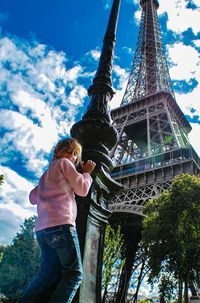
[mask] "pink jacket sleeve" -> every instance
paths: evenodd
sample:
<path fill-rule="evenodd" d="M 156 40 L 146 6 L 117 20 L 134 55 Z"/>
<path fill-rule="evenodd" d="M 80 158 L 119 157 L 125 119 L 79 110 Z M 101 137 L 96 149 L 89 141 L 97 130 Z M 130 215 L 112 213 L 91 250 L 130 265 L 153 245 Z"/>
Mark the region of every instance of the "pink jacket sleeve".
<path fill-rule="evenodd" d="M 38 186 L 37 186 L 30 192 L 29 197 L 30 203 L 34 205 L 37 204 L 37 200 L 38 190 Z"/>
<path fill-rule="evenodd" d="M 69 183 L 75 193 L 76 194 L 83 197 L 87 195 L 89 190 L 92 183 L 92 179 L 90 175 L 91 174 L 85 173 L 81 174 L 77 172 L 77 171 L 73 163 L 67 159 L 65 158 L 63 158 L 60 162 L 60 168 L 63 175 Z"/>

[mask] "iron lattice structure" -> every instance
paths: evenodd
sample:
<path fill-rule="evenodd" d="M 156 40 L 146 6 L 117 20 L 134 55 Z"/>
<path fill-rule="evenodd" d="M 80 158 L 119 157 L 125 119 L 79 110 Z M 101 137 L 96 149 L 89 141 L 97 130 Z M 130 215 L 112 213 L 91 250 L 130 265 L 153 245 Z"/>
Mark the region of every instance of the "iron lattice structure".
<path fill-rule="evenodd" d="M 132 102 L 140 98 L 145 97 L 157 92 L 161 91 L 165 91 L 169 92 L 174 96 L 172 85 L 170 79 L 168 68 L 166 61 L 162 40 L 161 32 L 157 14 L 158 2 L 154 0 L 148 1 L 144 0 L 140 2 L 142 7 L 142 12 L 136 48 L 135 55 L 126 91 L 122 101 L 122 105 Z"/>
<path fill-rule="evenodd" d="M 128 250 L 131 246 L 131 237 L 140 241 L 140 235 L 133 236 L 134 231 L 131 221 L 143 216 L 143 208 L 146 201 L 151 198 L 156 198 L 161 192 L 169 187 L 173 178 L 180 173 L 198 174 L 200 171 L 200 160 L 191 145 L 188 139 L 188 134 L 192 129 L 176 102 L 166 62 L 157 12 L 159 6 L 157 0 L 140 0 L 142 11 L 136 49 L 133 63 L 127 87 L 120 107 L 112 110 L 111 115 L 113 120 L 113 124 L 117 130 L 119 135 L 119 140 L 111 152 L 111 156 L 115 165 L 111 176 L 117 181 L 124 185 L 125 189 L 121 193 L 117 194 L 109 204 L 109 208 L 113 213 L 114 217 L 121 222 L 126 244 L 124 251 L 126 251 L 126 262 L 120 278 L 118 293 L 115 302 L 126 302 L 129 286 L 131 279 L 137 247 L 137 243 L 134 242 L 135 248 L 132 252 L 132 256 Z M 139 233 L 140 228 L 135 226 L 135 232 Z M 130 227 L 125 226 L 128 222 Z"/>

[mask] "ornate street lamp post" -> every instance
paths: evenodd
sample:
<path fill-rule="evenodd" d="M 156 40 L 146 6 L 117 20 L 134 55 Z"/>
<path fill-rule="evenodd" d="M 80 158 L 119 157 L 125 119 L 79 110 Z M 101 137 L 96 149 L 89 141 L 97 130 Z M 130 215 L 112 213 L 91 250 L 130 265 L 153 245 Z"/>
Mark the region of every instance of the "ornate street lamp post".
<path fill-rule="evenodd" d="M 107 154 L 117 142 L 117 132 L 111 124 L 108 103 L 112 98 L 114 94 L 111 77 L 117 23 L 120 4 L 120 0 L 114 0 L 105 36 L 103 41 L 103 45 L 98 68 L 92 84 L 88 90 L 88 94 L 91 99 L 89 106 L 81 121 L 74 124 L 71 130 L 71 136 L 78 139 L 83 147 L 83 160 L 92 159 L 97 165 L 93 175 L 94 182 L 91 191 L 87 197 L 77 199 L 78 208 L 77 227 L 80 241 L 81 251 L 84 261 L 84 271 L 85 277 L 82 284 L 79 296 L 79 301 L 76 297 L 76 302 L 83 303 L 101 303 L 101 279 L 102 265 L 103 247 L 105 227 L 108 222 L 108 218 L 110 213 L 107 209 L 108 201 L 113 194 L 120 190 L 122 186 L 110 177 L 110 172 L 113 166 L 111 160 Z"/>

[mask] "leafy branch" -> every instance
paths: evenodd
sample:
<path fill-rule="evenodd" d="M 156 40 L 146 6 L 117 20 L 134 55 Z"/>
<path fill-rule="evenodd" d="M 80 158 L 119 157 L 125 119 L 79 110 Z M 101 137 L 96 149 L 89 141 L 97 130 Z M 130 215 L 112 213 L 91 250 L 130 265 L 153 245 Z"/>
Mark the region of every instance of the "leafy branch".
<path fill-rule="evenodd" d="M 0 185 L 2 185 L 4 181 L 4 176 L 2 175 L 0 175 Z"/>

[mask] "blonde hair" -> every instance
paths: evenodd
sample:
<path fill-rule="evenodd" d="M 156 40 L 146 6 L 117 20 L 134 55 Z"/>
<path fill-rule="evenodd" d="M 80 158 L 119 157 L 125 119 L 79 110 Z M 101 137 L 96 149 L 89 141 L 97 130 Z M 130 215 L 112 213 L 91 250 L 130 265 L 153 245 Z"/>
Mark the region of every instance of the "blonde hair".
<path fill-rule="evenodd" d="M 71 152 L 76 151 L 77 157 L 77 159 L 75 163 L 77 166 L 80 163 L 81 159 L 82 150 L 82 146 L 80 144 L 77 140 L 73 138 L 68 138 L 70 139 L 64 139 L 59 141 L 53 150 L 53 160 L 58 159 L 60 158 L 59 153 L 60 155 L 60 151 L 64 151 L 68 153 L 73 153 Z"/>

